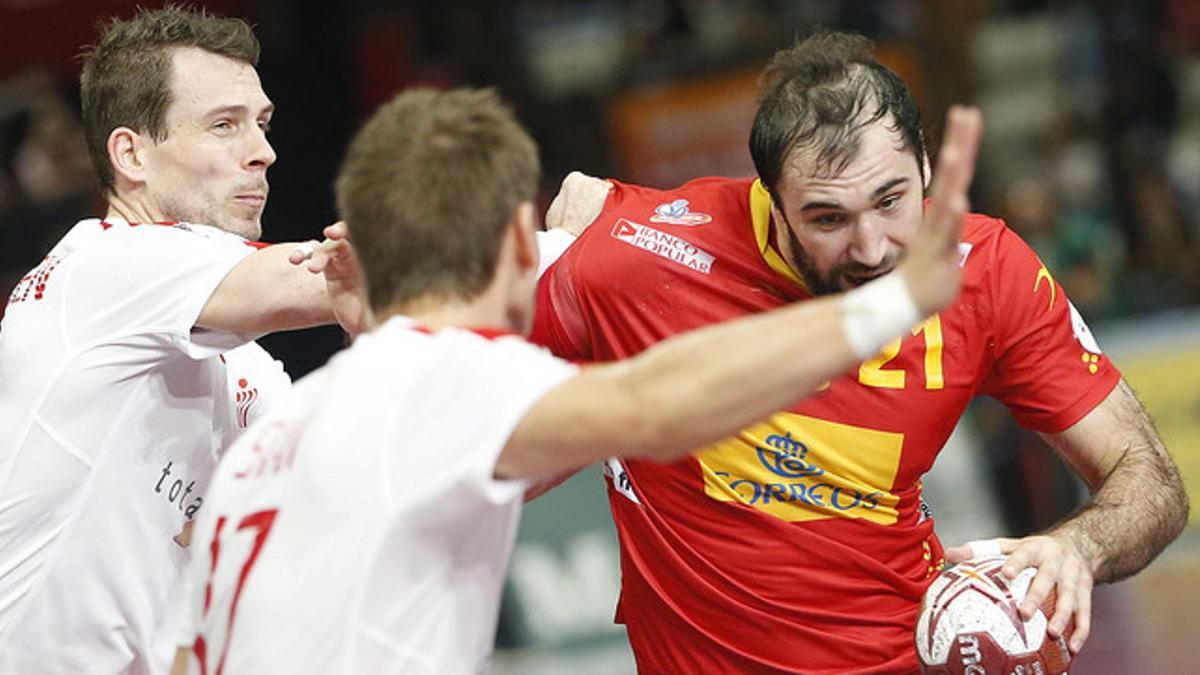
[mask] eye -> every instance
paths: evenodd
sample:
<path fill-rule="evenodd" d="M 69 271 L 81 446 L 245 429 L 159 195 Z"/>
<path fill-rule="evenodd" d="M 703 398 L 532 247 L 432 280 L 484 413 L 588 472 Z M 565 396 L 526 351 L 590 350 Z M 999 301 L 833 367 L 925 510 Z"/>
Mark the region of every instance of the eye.
<path fill-rule="evenodd" d="M 261 120 L 257 123 L 260 129 L 264 134 L 271 132 L 271 125 L 269 120 Z"/>
<path fill-rule="evenodd" d="M 214 122 L 211 128 L 216 132 L 220 134 L 226 134 L 235 130 L 235 125 L 231 120 L 223 118 Z"/>
<path fill-rule="evenodd" d="M 823 230 L 835 230 L 845 224 L 846 220 L 845 214 L 838 212 L 827 212 L 811 218 L 810 222 L 817 227 Z"/>
<path fill-rule="evenodd" d="M 882 198 L 878 205 L 879 210 L 886 211 L 890 211 L 899 206 L 901 199 L 903 195 L 899 193 L 895 193 Z"/>

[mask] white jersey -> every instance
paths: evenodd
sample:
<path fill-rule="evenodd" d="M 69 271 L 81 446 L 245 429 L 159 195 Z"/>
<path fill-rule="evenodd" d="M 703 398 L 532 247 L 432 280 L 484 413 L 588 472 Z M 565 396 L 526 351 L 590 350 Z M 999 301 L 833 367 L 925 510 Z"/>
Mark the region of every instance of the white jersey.
<path fill-rule="evenodd" d="M 192 329 L 199 313 L 221 280 L 252 248 L 241 238 L 204 225 L 131 225 L 121 221 L 85 220 L 76 225 L 11 293 L 0 332 L 0 673 L 72 673 L 163 672 L 169 667 L 181 601 L 179 583 L 186 565 L 188 525 L 199 509 L 218 454 L 268 401 L 290 385 L 280 366 L 246 336 Z"/>
<path fill-rule="evenodd" d="M 197 525 L 190 579 L 192 607 L 179 643 L 193 648 L 192 673 L 475 673 L 485 669 L 494 641 L 501 591 L 527 483 L 494 479 L 495 461 L 519 421 L 545 392 L 576 372 L 576 368 L 517 337 L 449 328 L 432 333 L 413 327 L 409 320 L 397 316 L 297 384 L 289 402 L 269 412 L 222 458 Z"/>

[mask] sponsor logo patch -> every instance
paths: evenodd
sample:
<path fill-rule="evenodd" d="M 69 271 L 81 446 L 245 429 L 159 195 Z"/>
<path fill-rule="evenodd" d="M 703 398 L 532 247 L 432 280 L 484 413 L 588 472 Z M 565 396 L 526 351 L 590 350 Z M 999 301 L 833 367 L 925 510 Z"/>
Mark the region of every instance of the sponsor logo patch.
<path fill-rule="evenodd" d="M 622 218 L 614 226 L 610 235 L 620 241 L 642 249 L 704 274 L 709 274 L 715 260 L 714 256 L 680 237 L 643 225 Z"/>
<path fill-rule="evenodd" d="M 708 213 L 690 211 L 688 199 L 677 199 L 671 202 L 662 204 L 656 207 L 654 215 L 650 217 L 651 222 L 688 226 L 694 226 L 710 222 L 712 218 Z"/>
<path fill-rule="evenodd" d="M 902 434 L 846 425 L 787 412 L 783 412 L 728 439 L 697 453 L 707 496 L 718 501 L 737 502 L 788 522 L 796 522 L 837 518 L 863 519 L 883 526 L 897 522 L 899 497 L 890 491 L 898 469 L 903 441 Z"/>
<path fill-rule="evenodd" d="M 634 491 L 626 469 L 621 463 L 619 459 L 614 457 L 606 459 L 602 467 L 604 475 L 609 479 L 616 490 L 627 498 L 636 503 L 641 503 Z"/>
<path fill-rule="evenodd" d="M 240 378 L 238 381 L 238 390 L 235 395 L 235 403 L 237 410 L 237 421 L 238 427 L 243 429 L 247 428 L 250 409 L 258 399 L 258 392 L 257 388 L 250 385 L 246 378 Z"/>

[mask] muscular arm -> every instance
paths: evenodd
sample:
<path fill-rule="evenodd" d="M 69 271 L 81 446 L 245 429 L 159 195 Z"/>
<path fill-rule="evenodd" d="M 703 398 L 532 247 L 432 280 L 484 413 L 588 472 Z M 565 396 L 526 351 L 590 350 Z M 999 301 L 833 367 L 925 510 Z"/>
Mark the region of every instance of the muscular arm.
<path fill-rule="evenodd" d="M 1178 469 L 1164 446 L 1143 407 L 1128 384 L 1123 379 L 1110 395 L 1087 416 L 1063 432 L 1044 435 L 1085 480 L 1093 492 L 1091 504 L 1051 530 L 1048 534 L 1065 538 L 1079 551 L 1098 582 L 1113 582 L 1135 574 L 1151 562 L 1183 529 L 1188 519 L 1189 501 Z"/>
<path fill-rule="evenodd" d="M 254 335 L 333 323 L 335 318 L 327 293 L 325 278 L 289 262 L 289 256 L 296 249 L 296 244 L 279 244 L 260 249 L 242 260 L 231 270 L 213 292 L 196 321 L 196 327 Z"/>
<path fill-rule="evenodd" d="M 1188 520 L 1189 502 L 1179 471 L 1158 436 L 1146 412 L 1127 383 L 1123 379 L 1107 398 L 1077 423 L 1062 432 L 1043 435 L 1086 481 L 1092 492 L 1091 503 L 1047 532 L 1019 539 L 997 539 L 1002 552 L 1010 555 L 1003 572 L 1011 579 L 1028 566 L 1039 570 L 1020 609 L 1027 619 L 1054 588 L 1057 599 L 1048 630 L 1053 637 L 1066 634 L 1069 620 L 1075 620 L 1069 648 L 1078 653 L 1090 634 L 1091 594 L 1094 582 L 1114 582 L 1139 572 L 1179 535 Z M 946 550 L 947 561 L 955 563 L 972 557 L 969 545 Z"/>
<path fill-rule="evenodd" d="M 757 421 L 814 391 L 821 383 L 853 366 L 859 360 L 839 328 L 842 310 L 841 296 L 813 301 L 671 338 L 627 361 L 588 368 L 549 392 L 530 409 L 510 438 L 497 463 L 496 474 L 502 477 L 544 477 L 612 455 L 637 456 L 666 460 L 715 441 Z"/>

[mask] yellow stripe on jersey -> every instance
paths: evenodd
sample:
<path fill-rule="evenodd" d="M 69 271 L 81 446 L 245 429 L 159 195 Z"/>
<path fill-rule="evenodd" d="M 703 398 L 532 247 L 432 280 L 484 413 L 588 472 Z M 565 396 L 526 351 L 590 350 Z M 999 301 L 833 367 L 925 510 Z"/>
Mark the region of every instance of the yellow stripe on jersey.
<path fill-rule="evenodd" d="M 782 258 L 779 253 L 769 246 L 769 237 L 771 225 L 771 201 L 769 193 L 757 178 L 750 189 L 750 211 L 755 238 L 760 252 L 770 268 L 782 276 L 790 280 L 808 292 L 808 286 L 799 276 Z"/>
<path fill-rule="evenodd" d="M 1048 309 L 1053 309 L 1056 296 L 1056 286 L 1054 281 L 1046 266 L 1042 264 L 1037 273 L 1033 290 L 1036 295 L 1043 279 L 1047 280 L 1050 291 L 1050 297 Z"/>
<path fill-rule="evenodd" d="M 720 501 L 739 502 L 788 522 L 806 521 L 836 517 L 861 518 L 884 525 L 896 523 L 899 498 L 890 492 L 898 470 L 904 438 L 903 434 L 869 429 L 784 412 L 777 413 L 764 422 L 697 453 L 704 479 L 706 496 Z"/>

